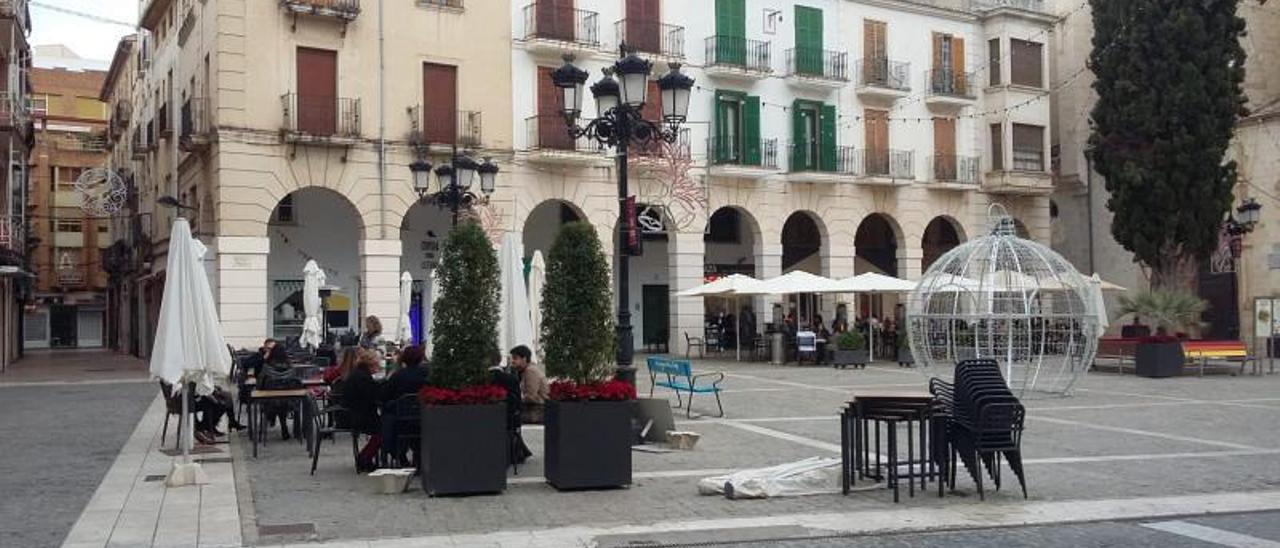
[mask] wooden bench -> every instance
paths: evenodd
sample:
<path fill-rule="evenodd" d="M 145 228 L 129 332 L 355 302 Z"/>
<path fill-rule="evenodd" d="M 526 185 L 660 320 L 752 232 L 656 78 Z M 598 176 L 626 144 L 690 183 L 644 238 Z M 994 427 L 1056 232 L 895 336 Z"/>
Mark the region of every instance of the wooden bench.
<path fill-rule="evenodd" d="M 1254 373 L 1260 373 L 1260 365 L 1256 358 L 1250 355 L 1244 342 L 1227 340 L 1218 341 L 1204 340 L 1195 341 L 1183 341 L 1182 346 L 1185 358 L 1189 361 L 1199 361 L 1199 375 L 1203 377 L 1205 367 L 1211 359 L 1235 363 L 1240 363 L 1240 372 L 1244 373 L 1245 366 L 1252 362 L 1254 366 Z"/>
<path fill-rule="evenodd" d="M 1135 361 L 1136 349 L 1141 339 L 1133 338 L 1104 338 L 1099 339 L 1095 362 L 1095 368 L 1099 365 L 1096 360 L 1103 359 L 1112 360 L 1111 364 L 1115 367 L 1117 373 L 1123 374 L 1126 368 L 1132 369 Z"/>
<path fill-rule="evenodd" d="M 724 379 L 724 372 L 713 372 L 697 374 L 693 374 L 690 362 L 686 360 L 681 360 L 652 356 L 647 359 L 647 366 L 651 380 L 650 398 L 652 397 L 655 387 L 660 386 L 671 389 L 676 393 L 678 400 L 677 408 L 686 407 L 686 416 L 691 417 L 692 400 L 695 393 L 710 393 L 715 395 L 720 417 L 724 416 L 723 406 L 721 402 L 719 385 Z M 689 401 L 686 405 L 681 396 L 681 392 L 689 392 Z M 704 381 L 700 383 L 700 379 L 707 379 L 715 377 L 709 384 Z M 659 380 L 659 375 L 665 376 Z"/>

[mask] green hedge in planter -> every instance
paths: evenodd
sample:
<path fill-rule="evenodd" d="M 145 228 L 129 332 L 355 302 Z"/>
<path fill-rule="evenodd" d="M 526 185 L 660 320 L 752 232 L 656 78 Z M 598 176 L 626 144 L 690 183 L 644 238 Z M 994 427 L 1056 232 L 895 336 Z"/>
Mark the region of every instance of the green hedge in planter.
<path fill-rule="evenodd" d="M 436 299 L 432 313 L 432 334 L 433 351 L 428 381 L 429 385 L 453 390 L 489 383 L 493 356 L 497 354 L 497 323 L 499 315 L 500 283 L 498 260 L 492 245 L 483 230 L 476 223 L 466 222 L 454 228 L 444 242 L 437 274 L 441 293 Z"/>
<path fill-rule="evenodd" d="M 612 296 L 608 264 L 593 226 L 585 222 L 571 222 L 562 227 L 548 255 L 545 287 L 541 306 L 543 315 L 541 340 L 545 355 L 544 361 L 549 375 L 581 384 L 598 383 L 608 378 L 612 373 L 615 332 L 611 303 Z"/>

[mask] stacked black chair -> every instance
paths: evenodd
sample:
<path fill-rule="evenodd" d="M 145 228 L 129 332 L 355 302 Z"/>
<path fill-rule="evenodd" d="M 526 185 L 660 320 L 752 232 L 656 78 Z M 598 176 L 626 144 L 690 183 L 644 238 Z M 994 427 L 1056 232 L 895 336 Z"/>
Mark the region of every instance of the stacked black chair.
<path fill-rule="evenodd" d="M 1025 499 L 1027 495 L 1020 448 L 1025 416 L 1025 408 L 1009 389 L 995 361 L 987 359 L 971 359 L 957 362 L 953 384 L 936 378 L 930 380 L 930 390 L 947 410 L 946 444 L 950 449 L 948 459 L 950 469 L 949 482 L 954 489 L 956 461 L 963 463 L 977 486 L 980 498 L 984 498 L 983 467 L 999 491 L 1001 485 L 1000 466 L 1002 458 L 1007 461 L 1018 479 Z"/>
<path fill-rule="evenodd" d="M 941 483 L 945 481 L 947 468 L 939 456 L 946 454 L 941 409 L 933 398 L 914 396 L 873 395 L 856 397 L 842 413 L 842 490 L 847 495 L 857 478 L 868 478 L 878 481 L 884 481 L 893 492 L 895 503 L 899 501 L 901 482 L 905 479 L 909 495 L 914 496 L 917 483 L 922 493 L 926 491 L 928 480 L 936 478 L 939 482 L 939 496 L 943 494 Z M 900 429 L 905 426 L 906 435 L 900 438 Z M 881 451 L 882 434 L 887 447 Z M 903 444 L 906 450 L 906 459 L 902 458 Z"/>

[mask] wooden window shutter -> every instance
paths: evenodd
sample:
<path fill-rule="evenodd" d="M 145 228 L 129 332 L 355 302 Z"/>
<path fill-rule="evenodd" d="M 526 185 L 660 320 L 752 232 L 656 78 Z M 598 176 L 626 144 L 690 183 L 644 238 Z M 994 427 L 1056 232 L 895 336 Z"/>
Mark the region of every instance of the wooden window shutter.
<path fill-rule="evenodd" d="M 797 98 L 793 103 L 790 110 L 792 117 L 792 140 L 790 164 L 792 171 L 802 171 L 812 168 L 808 164 L 805 152 L 810 145 L 806 131 L 804 120 L 804 102 Z"/>
<path fill-rule="evenodd" d="M 1038 43 L 1013 39 L 1011 43 L 1011 84 L 1038 88 L 1043 86 L 1042 53 L 1042 45 Z"/>
<path fill-rule="evenodd" d="M 626 0 L 626 8 L 625 38 L 628 44 L 635 46 L 638 50 L 648 52 L 657 53 L 661 52 L 659 0 Z"/>
<path fill-rule="evenodd" d="M 956 176 L 956 164 L 957 160 L 955 155 L 956 123 L 955 118 L 934 117 L 934 151 L 935 157 L 933 163 L 936 180 L 954 180 Z"/>
<path fill-rule="evenodd" d="M 423 75 L 424 93 L 422 109 L 423 121 L 423 135 L 428 143 L 453 143 L 456 137 L 457 127 L 457 68 L 453 66 L 429 63 L 424 63 Z"/>
<path fill-rule="evenodd" d="M 932 34 L 932 70 L 937 71 L 943 68 L 943 35 L 934 31 Z"/>
<path fill-rule="evenodd" d="M 661 93 L 655 80 L 648 81 L 648 88 L 646 98 L 646 102 L 642 109 L 641 114 L 644 119 L 652 121 L 661 121 L 662 115 Z"/>
<path fill-rule="evenodd" d="M 563 96 L 559 88 L 555 86 L 551 76 L 554 69 L 547 67 L 538 67 L 537 97 L 538 107 L 537 127 L 539 142 L 543 148 L 566 149 L 573 149 L 573 140 L 568 134 L 561 115 Z"/>
<path fill-rule="evenodd" d="M 308 134 L 328 136 L 336 133 L 337 119 L 337 51 L 306 48 L 297 48 L 297 77 L 296 115 L 297 129 Z"/>
<path fill-rule="evenodd" d="M 953 71 L 955 76 L 955 87 L 957 92 L 963 93 L 967 93 L 967 84 L 965 70 L 966 63 L 965 58 L 964 40 L 961 37 L 951 36 L 952 49 L 951 58 Z"/>
<path fill-rule="evenodd" d="M 1000 38 L 994 38 L 989 41 L 989 56 L 987 69 L 989 74 L 989 85 L 994 86 L 1000 85 L 1002 68 L 1000 52 Z"/>
<path fill-rule="evenodd" d="M 760 113 L 760 96 L 746 96 L 743 108 L 743 125 L 741 133 L 743 156 L 743 163 L 747 165 L 762 165 L 762 155 Z"/>
<path fill-rule="evenodd" d="M 868 174 L 882 175 L 889 173 L 889 161 L 888 138 L 889 134 L 888 119 L 888 112 L 883 110 L 866 109 L 864 113 L 865 131 L 865 169 Z"/>
<path fill-rule="evenodd" d="M 1004 170 L 1003 155 L 1004 145 L 1003 147 L 1002 125 L 998 123 L 990 125 L 990 133 L 992 157 L 992 170 L 997 171 Z"/>
<path fill-rule="evenodd" d="M 837 146 L 836 139 L 836 120 L 837 116 L 835 106 L 825 104 L 821 106 L 819 123 L 821 148 L 819 163 L 819 168 L 824 171 L 835 171 L 837 166 L 836 157 Z"/>

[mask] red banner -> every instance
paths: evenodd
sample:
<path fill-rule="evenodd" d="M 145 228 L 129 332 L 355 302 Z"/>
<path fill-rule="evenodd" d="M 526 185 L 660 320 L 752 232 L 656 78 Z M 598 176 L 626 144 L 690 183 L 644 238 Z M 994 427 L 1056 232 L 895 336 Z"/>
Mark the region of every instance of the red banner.
<path fill-rule="evenodd" d="M 638 255 L 640 244 L 636 202 L 635 196 L 628 196 L 625 201 L 625 209 L 627 246 L 631 255 Z"/>

